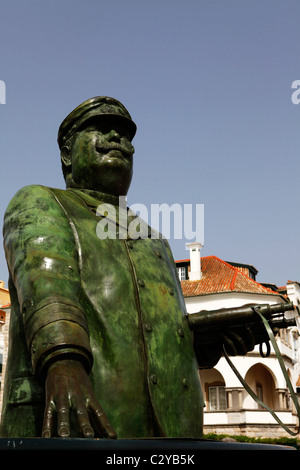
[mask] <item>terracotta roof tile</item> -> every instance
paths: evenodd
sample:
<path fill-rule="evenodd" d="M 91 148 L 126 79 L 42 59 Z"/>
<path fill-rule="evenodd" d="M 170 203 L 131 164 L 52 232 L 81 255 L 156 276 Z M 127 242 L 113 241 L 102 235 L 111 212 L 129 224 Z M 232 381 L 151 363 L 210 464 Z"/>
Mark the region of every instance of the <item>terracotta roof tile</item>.
<path fill-rule="evenodd" d="M 201 257 L 201 262 L 202 278 L 198 281 L 191 281 L 187 280 L 181 281 L 182 290 L 185 297 L 197 296 L 215 293 L 234 292 L 254 293 L 263 294 L 271 294 L 278 295 L 278 292 L 276 292 L 259 284 L 237 268 L 231 265 L 215 256 Z"/>

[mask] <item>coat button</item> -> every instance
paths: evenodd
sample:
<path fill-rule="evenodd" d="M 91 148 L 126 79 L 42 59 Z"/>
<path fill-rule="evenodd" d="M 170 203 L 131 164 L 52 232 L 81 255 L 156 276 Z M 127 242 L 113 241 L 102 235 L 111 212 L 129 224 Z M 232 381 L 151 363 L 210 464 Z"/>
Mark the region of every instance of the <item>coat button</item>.
<path fill-rule="evenodd" d="M 144 280 L 140 279 L 138 281 L 138 285 L 141 287 L 145 287 L 145 283 Z"/>
<path fill-rule="evenodd" d="M 146 331 L 149 332 L 153 331 L 152 330 L 152 325 L 150 323 L 146 323 L 144 326 Z"/>
<path fill-rule="evenodd" d="M 184 387 L 187 388 L 188 386 L 188 379 L 184 377 L 182 381 Z"/>
<path fill-rule="evenodd" d="M 29 313 L 30 313 L 30 311 L 33 306 L 33 301 L 32 299 L 28 299 L 24 301 L 22 308 L 22 312 L 23 316 L 24 316 Z"/>
<path fill-rule="evenodd" d="M 177 333 L 178 331 L 178 335 L 181 337 L 184 337 L 184 332 L 183 328 L 178 328 Z"/>
<path fill-rule="evenodd" d="M 171 296 L 175 295 L 174 294 L 174 292 L 173 288 L 169 288 L 169 290 L 168 291 Z"/>
<path fill-rule="evenodd" d="M 155 254 L 158 258 L 162 258 L 162 255 L 160 251 L 159 250 L 155 250 Z"/>
<path fill-rule="evenodd" d="M 153 385 L 157 384 L 157 376 L 154 374 L 153 373 L 150 377 L 150 379 Z"/>

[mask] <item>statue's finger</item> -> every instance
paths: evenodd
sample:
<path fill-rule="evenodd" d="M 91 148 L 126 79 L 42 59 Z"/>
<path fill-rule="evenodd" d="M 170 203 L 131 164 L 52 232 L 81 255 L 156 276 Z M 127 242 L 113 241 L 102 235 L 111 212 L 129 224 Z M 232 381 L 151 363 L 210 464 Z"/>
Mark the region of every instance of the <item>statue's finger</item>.
<path fill-rule="evenodd" d="M 76 412 L 79 425 L 82 433 L 85 438 L 93 438 L 95 434 L 94 430 L 90 422 L 89 416 L 87 411 L 83 409 L 77 409 Z"/>
<path fill-rule="evenodd" d="M 45 438 L 49 438 L 52 436 L 53 420 L 53 412 L 54 412 L 52 404 L 48 404 L 45 409 L 44 416 L 43 426 L 42 429 L 42 437 Z"/>
<path fill-rule="evenodd" d="M 95 429 L 97 429 L 100 435 L 110 439 L 116 439 L 117 435 L 115 431 L 109 421 L 108 418 L 101 407 L 98 406 L 93 409 L 92 410 L 91 419 L 93 423 Z"/>
<path fill-rule="evenodd" d="M 57 420 L 58 436 L 61 437 L 69 437 L 70 435 L 69 411 L 69 407 L 62 407 L 57 409 Z"/>

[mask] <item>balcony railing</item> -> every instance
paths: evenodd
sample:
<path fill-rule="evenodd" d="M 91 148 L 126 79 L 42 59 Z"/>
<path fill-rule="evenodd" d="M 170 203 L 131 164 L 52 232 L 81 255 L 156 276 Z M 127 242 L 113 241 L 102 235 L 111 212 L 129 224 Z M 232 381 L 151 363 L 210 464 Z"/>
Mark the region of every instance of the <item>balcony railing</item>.
<path fill-rule="evenodd" d="M 229 425 L 266 424 L 278 424 L 271 414 L 267 411 L 258 409 L 252 410 L 247 409 L 243 410 L 215 411 L 204 411 L 204 425 L 212 425 L 216 426 L 221 425 Z M 296 415 L 292 413 L 292 410 L 280 410 L 278 411 L 274 410 L 279 418 L 285 425 L 289 426 L 293 426 L 297 425 L 297 419 Z"/>

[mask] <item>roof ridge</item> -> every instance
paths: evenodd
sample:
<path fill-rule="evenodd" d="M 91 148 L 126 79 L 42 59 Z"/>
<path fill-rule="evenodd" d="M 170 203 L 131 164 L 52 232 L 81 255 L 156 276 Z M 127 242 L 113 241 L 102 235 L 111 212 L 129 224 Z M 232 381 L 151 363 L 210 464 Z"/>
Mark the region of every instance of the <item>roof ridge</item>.
<path fill-rule="evenodd" d="M 230 283 L 230 288 L 229 286 L 230 290 L 232 290 L 233 292 L 235 283 L 238 273 L 238 271 L 236 268 L 234 275 L 233 273 L 233 277 Z"/>
<path fill-rule="evenodd" d="M 253 283 L 255 283 L 255 284 L 260 286 L 264 289 L 269 292 L 273 292 L 272 293 L 276 292 L 271 289 L 264 286 L 262 284 L 248 276 L 248 275 L 241 271 L 237 268 L 236 268 L 239 273 L 240 274 L 248 279 Z"/>
<path fill-rule="evenodd" d="M 241 290 L 237 284 L 242 283 L 244 278 L 247 282 L 249 290 L 253 286 L 255 286 L 259 289 L 261 294 L 275 294 L 280 295 L 280 293 L 262 285 L 261 283 L 256 281 L 253 279 L 238 267 L 234 266 L 215 255 L 210 255 L 208 256 L 201 257 L 201 260 L 211 260 L 216 262 L 220 264 L 225 267 L 227 271 L 228 285 L 228 290 L 232 292 Z M 180 282 L 186 286 L 190 285 L 193 290 L 194 290 L 198 284 L 199 286 L 203 283 L 204 279 L 202 279 L 195 281 L 191 281 L 188 279 Z M 206 273 L 204 269 L 203 274 Z"/>
<path fill-rule="evenodd" d="M 232 285 L 233 287 L 237 276 L 237 272 L 241 275 L 245 277 L 252 282 L 266 290 L 266 291 L 274 293 L 275 291 L 264 286 L 260 283 L 252 278 L 242 271 L 237 267 L 231 265 L 227 262 L 215 256 L 216 260 L 217 259 L 234 270 L 236 271 L 234 278 L 231 282 L 230 287 L 230 289 Z"/>

